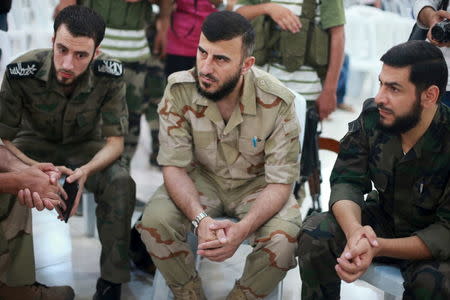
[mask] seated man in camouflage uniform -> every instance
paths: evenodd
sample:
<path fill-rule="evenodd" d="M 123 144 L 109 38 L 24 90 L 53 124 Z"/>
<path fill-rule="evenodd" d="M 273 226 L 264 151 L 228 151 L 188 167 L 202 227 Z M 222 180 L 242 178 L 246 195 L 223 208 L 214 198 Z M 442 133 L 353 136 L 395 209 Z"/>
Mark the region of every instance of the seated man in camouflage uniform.
<path fill-rule="evenodd" d="M 376 97 L 365 102 L 360 117 L 349 124 L 349 131 L 341 142 L 341 148 L 330 179 L 331 185 L 330 212 L 312 216 L 305 220 L 299 240 L 299 262 L 302 281 L 302 299 L 340 299 L 340 279 L 350 283 L 359 278 L 367 269 L 372 261 L 391 262 L 401 267 L 405 290 L 403 299 L 450 299 L 450 109 L 440 102 L 447 83 L 447 67 L 441 51 L 425 41 L 414 41 L 395 46 L 382 56 L 383 67 L 379 76 L 380 89 Z M 366 201 L 362 200 L 364 194 L 368 194 Z M 373 182 L 376 190 L 371 191 Z"/>
<path fill-rule="evenodd" d="M 127 108 L 125 98 L 125 85 L 122 79 L 122 66 L 120 62 L 99 55 L 99 46 L 104 34 L 105 24 L 100 16 L 88 8 L 77 6 L 70 6 L 60 12 L 54 23 L 53 49 L 35 50 L 20 57 L 7 67 L 0 94 L 0 137 L 9 149 L 28 165 L 33 165 L 40 161 L 47 161 L 64 166 L 60 168 L 68 177 L 69 182 L 78 182 L 79 189 L 71 215 L 76 211 L 84 186 L 94 193 L 97 204 L 97 225 L 102 248 L 100 263 L 101 277 L 98 282 L 95 299 L 120 299 L 120 283 L 129 281 L 129 264 L 127 254 L 130 224 L 135 200 L 135 185 L 120 157 L 123 150 L 123 137 L 127 130 Z M 30 209 L 19 205 L 14 196 L 0 195 L 9 199 L 0 201 L 0 225 L 9 230 L 0 232 L 0 298 L 13 299 L 40 299 L 37 295 L 43 293 L 43 299 L 68 299 L 64 293 L 54 293 L 52 289 L 34 288 L 35 277 Z"/>
<path fill-rule="evenodd" d="M 254 58 L 251 54 L 254 43 L 254 32 L 248 20 L 233 12 L 224 11 L 211 14 L 204 20 L 194 69 L 175 73 L 171 75 L 162 101 L 159 105 L 161 150 L 157 161 L 162 165 L 165 184 L 156 191 L 145 210 L 139 229 L 143 240 L 157 267 L 164 276 L 176 299 L 205 299 L 201 283 L 194 265 L 194 256 L 186 242 L 186 234 L 194 227 L 194 233 L 198 234 L 199 254 L 213 261 L 223 261 L 233 255 L 240 244 L 248 237 L 254 250 L 248 257 L 243 275 L 229 295 L 229 299 L 255 299 L 269 294 L 284 277 L 287 271 L 295 266 L 296 239 L 301 223 L 299 208 L 291 192 L 298 172 L 299 127 L 294 108 L 294 95 L 272 76 L 253 67 Z M 225 215 L 237 218 L 239 222 L 221 221 L 213 219 Z"/>

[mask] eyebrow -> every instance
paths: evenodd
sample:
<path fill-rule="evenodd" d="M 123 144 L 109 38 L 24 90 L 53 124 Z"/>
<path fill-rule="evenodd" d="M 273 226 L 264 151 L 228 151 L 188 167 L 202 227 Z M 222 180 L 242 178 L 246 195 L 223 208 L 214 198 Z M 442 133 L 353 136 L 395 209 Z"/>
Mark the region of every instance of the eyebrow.
<path fill-rule="evenodd" d="M 75 51 L 75 54 L 78 54 L 89 55 L 89 52 L 85 51 Z M 57 43 L 56 46 L 59 47 L 67 49 L 69 48 L 64 45 L 65 44 L 60 43 Z"/>
<path fill-rule="evenodd" d="M 403 86 L 397 82 L 383 82 L 379 76 L 378 78 L 379 82 L 383 84 L 384 85 L 386 85 L 392 87 L 399 88 L 403 88 Z"/>
<path fill-rule="evenodd" d="M 222 59 L 226 61 L 230 61 L 231 60 L 228 56 L 224 55 L 213 55 L 213 58 L 218 59 Z M 200 46 L 198 46 L 198 48 L 201 52 L 208 53 L 205 49 Z"/>

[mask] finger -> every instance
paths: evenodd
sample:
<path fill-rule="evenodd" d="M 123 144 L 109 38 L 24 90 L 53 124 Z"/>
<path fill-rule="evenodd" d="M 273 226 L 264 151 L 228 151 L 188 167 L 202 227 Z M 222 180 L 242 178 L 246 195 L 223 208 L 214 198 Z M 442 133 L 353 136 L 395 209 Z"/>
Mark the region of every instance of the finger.
<path fill-rule="evenodd" d="M 42 211 L 44 209 L 44 205 L 38 193 L 37 192 L 33 192 L 32 195 L 33 202 L 35 207 L 38 211 Z"/>
<path fill-rule="evenodd" d="M 74 173 L 74 171 L 69 168 L 68 168 L 64 166 L 57 166 L 57 168 L 61 173 L 66 175 L 70 175 Z"/>
<path fill-rule="evenodd" d="M 355 281 L 358 277 L 359 279 L 360 273 L 354 274 L 350 274 L 344 271 L 340 266 L 341 265 L 337 265 L 336 264 L 335 269 L 339 277 L 343 280 L 348 283 Z"/>
<path fill-rule="evenodd" d="M 33 207 L 33 203 L 30 190 L 27 187 L 24 191 L 24 195 L 25 203 L 28 208 L 32 208 Z"/>
<path fill-rule="evenodd" d="M 216 231 L 216 233 L 217 239 L 221 242 L 219 243 L 225 244 L 227 242 L 227 238 L 224 230 L 222 229 L 220 229 Z"/>
<path fill-rule="evenodd" d="M 21 191 L 20 189 L 17 196 L 20 204 L 24 206 L 26 205 L 24 197 L 24 190 L 22 189 Z"/>
<path fill-rule="evenodd" d="M 348 273 L 353 274 L 359 271 L 359 270 L 355 264 L 353 263 L 351 263 L 347 260 L 339 258 L 337 258 L 337 261 L 340 267 L 343 270 Z"/>
<path fill-rule="evenodd" d="M 212 241 L 204 242 L 198 245 L 198 249 L 200 250 L 204 250 L 218 248 L 223 246 L 219 240 L 214 240 Z"/>
<path fill-rule="evenodd" d="M 235 223 L 229 220 L 214 220 L 214 222 L 213 222 L 209 225 L 209 229 L 214 230 L 222 229 L 226 229 L 233 225 Z"/>
<path fill-rule="evenodd" d="M 44 205 L 45 208 L 49 210 L 53 210 L 55 206 L 52 202 L 52 200 L 47 198 L 43 198 L 42 201 Z"/>
<path fill-rule="evenodd" d="M 208 258 L 212 258 L 224 255 L 227 253 L 227 250 L 223 247 L 219 248 L 206 250 L 199 250 L 198 249 L 197 254 Z"/>
<path fill-rule="evenodd" d="M 82 192 L 82 188 L 81 187 L 78 191 L 77 195 L 75 199 L 75 202 L 72 209 L 70 213 L 70 217 L 74 215 L 76 213 L 79 203 Z"/>
<path fill-rule="evenodd" d="M 66 192 L 61 185 L 58 184 L 58 191 L 62 198 L 62 199 L 67 200 L 68 196 Z"/>
<path fill-rule="evenodd" d="M 379 245 L 377 240 L 377 236 L 373 229 L 369 226 L 365 226 L 364 229 L 364 233 L 365 237 L 369 240 L 370 244 L 374 247 L 378 247 Z"/>

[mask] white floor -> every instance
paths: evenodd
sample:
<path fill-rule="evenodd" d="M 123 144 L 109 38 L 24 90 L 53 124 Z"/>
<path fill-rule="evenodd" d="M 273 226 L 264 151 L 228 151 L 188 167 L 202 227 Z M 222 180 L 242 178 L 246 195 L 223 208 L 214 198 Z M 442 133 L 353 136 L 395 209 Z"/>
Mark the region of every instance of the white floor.
<path fill-rule="evenodd" d="M 99 275 L 99 264 L 100 244 L 97 238 L 89 238 L 84 235 L 84 221 L 82 217 L 73 217 L 67 225 L 56 220 L 56 215 L 52 212 L 34 212 L 33 218 L 37 277 L 38 281 L 50 285 L 71 285 L 75 290 L 77 299 L 91 299 L 95 289 L 95 282 Z M 222 264 L 214 263 L 206 260 L 202 261 L 200 272 L 204 282 L 205 293 L 209 299 L 224 299 L 236 279 L 240 276 L 246 254 L 250 250 L 249 246 L 242 246 L 234 256 Z M 143 122 L 143 133 L 136 155 L 132 162 L 132 175 L 137 184 L 137 198 L 147 201 L 153 192 L 162 182 L 161 173 L 155 168 L 149 166 L 148 159 L 150 144 L 147 125 Z M 337 111 L 331 116 L 331 120 L 323 122 L 323 136 L 339 139 L 345 134 L 348 122 L 356 118 L 361 108 L 361 101 L 348 100 L 355 108 L 358 113 L 352 113 Z M 149 299 L 152 287 L 153 278 L 136 270 L 132 272 L 132 280 L 127 284 L 123 286 L 122 299 Z M 351 284 L 343 284 L 342 293 L 342 299 L 364 299 L 369 300 L 382 299 L 382 293 L 363 282 L 358 282 Z M 322 171 L 323 180 L 321 201 L 323 209 L 327 209 L 327 205 L 329 193 L 328 180 L 336 155 L 325 151 L 321 151 Z M 300 299 L 301 281 L 299 276 L 298 267 L 288 273 L 284 283 L 283 299 Z M 301 209 L 304 216 L 310 205 L 310 199 L 306 199 Z M 136 212 L 134 218 L 140 214 Z"/>

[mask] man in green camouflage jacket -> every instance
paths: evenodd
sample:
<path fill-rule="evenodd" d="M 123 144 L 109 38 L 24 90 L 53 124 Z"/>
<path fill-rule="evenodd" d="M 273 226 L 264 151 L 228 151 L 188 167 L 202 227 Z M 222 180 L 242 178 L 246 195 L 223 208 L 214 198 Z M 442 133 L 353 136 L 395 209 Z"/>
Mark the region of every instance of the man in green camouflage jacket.
<path fill-rule="evenodd" d="M 194 228 L 194 233 L 198 233 L 198 253 L 211 260 L 220 262 L 232 256 L 242 241 L 248 238 L 254 249 L 249 256 L 242 276 L 229 295 L 229 299 L 256 299 L 270 294 L 289 269 L 296 266 L 294 254 L 297 247 L 297 236 L 300 229 L 300 211 L 291 191 L 298 172 L 299 128 L 294 106 L 294 95 L 276 79 L 270 75 L 253 67 L 254 57 L 250 55 L 254 44 L 254 30 L 245 18 L 234 12 L 224 11 L 211 14 L 204 20 L 196 60 L 196 68 L 172 74 L 159 108 L 161 149 L 157 161 L 162 165 L 165 184 L 156 191 L 145 210 L 143 218 L 138 228 L 155 264 L 164 276 L 176 299 L 196 300 L 204 298 L 200 280 L 194 266 L 195 257 L 186 241 L 186 234 Z M 220 221 L 216 218 L 225 215 L 237 218 L 238 222 Z"/>
<path fill-rule="evenodd" d="M 349 131 L 341 142 L 341 148 L 330 179 L 331 185 L 330 212 L 314 215 L 305 220 L 299 240 L 299 262 L 302 281 L 302 299 L 339 299 L 340 279 L 350 283 L 359 278 L 367 269 L 372 261 L 389 261 L 401 267 L 405 290 L 403 299 L 450 299 L 450 109 L 439 102 L 445 90 L 447 79 L 447 67 L 441 52 L 438 48 L 424 41 L 414 41 L 395 46 L 382 56 L 383 67 L 379 76 L 380 89 L 375 98 L 367 100 L 358 119 L 349 124 Z M 376 188 L 372 192 L 372 182 Z M 362 199 L 367 194 L 366 202 Z"/>
<path fill-rule="evenodd" d="M 61 171 L 68 176 L 67 181 L 78 183 L 79 189 L 71 215 L 76 211 L 84 186 L 95 194 L 98 232 L 102 247 L 100 263 L 101 277 L 98 282 L 95 299 L 120 299 L 120 283 L 128 281 L 130 277 L 127 251 L 129 242 L 130 223 L 135 201 L 135 185 L 124 162 L 120 159 L 124 146 L 124 136 L 127 132 L 128 114 L 125 98 L 125 85 L 122 79 L 123 66 L 120 62 L 99 54 L 99 46 L 104 34 L 105 23 L 101 17 L 89 8 L 78 6 L 70 6 L 60 12 L 55 21 L 54 28 L 53 49 L 42 49 L 29 52 L 8 65 L 0 93 L 0 136 L 7 147 L 29 166 L 41 161 L 48 161 L 60 166 Z M 54 289 L 33 285 L 35 277 L 30 209 L 19 204 L 15 197 L 2 194 L 0 204 L 0 264 L 0 298 L 13 299 L 40 299 L 35 294 L 43 293 L 43 299 L 68 299 L 64 293 L 53 293 Z"/>

